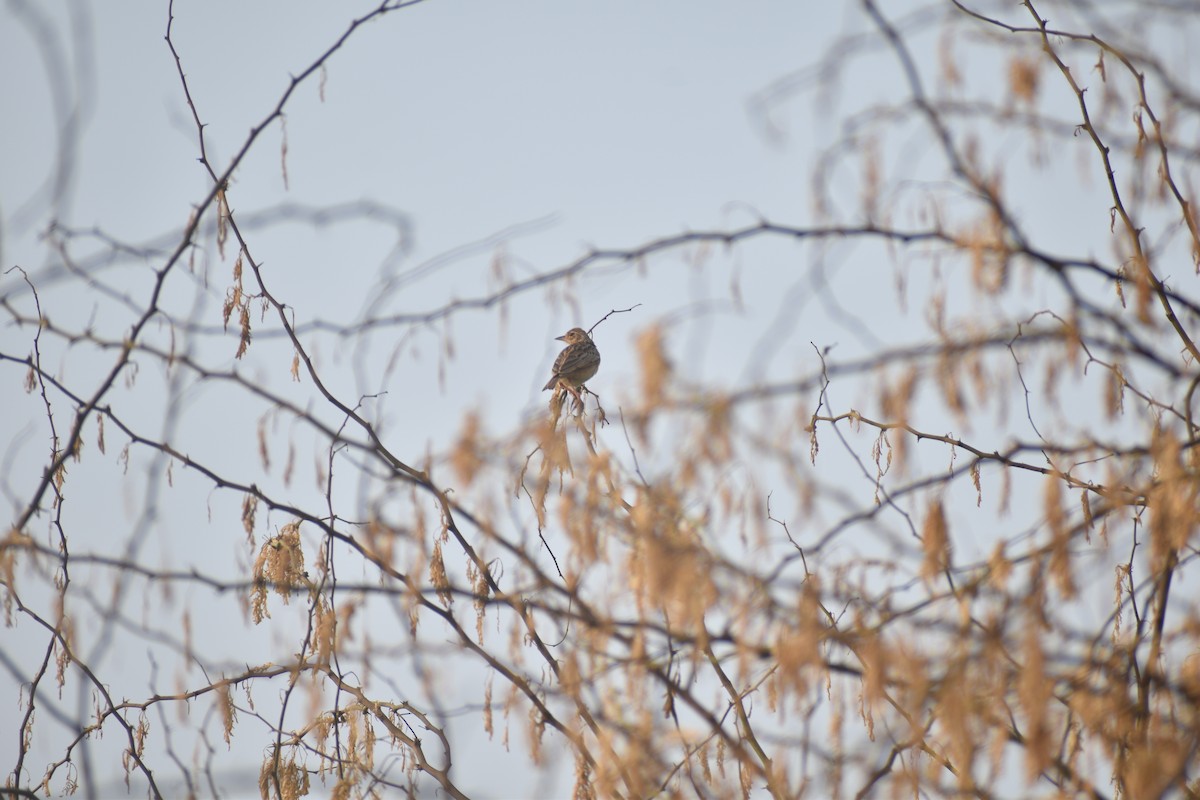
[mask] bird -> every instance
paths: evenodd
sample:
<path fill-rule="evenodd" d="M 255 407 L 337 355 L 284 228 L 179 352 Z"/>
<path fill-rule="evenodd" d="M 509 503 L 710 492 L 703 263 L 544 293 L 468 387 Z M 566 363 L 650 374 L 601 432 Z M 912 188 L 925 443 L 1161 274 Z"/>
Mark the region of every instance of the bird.
<path fill-rule="evenodd" d="M 559 385 L 563 386 L 581 403 L 577 389 L 597 373 L 601 360 L 600 353 L 586 331 L 576 327 L 555 339 L 568 344 L 557 357 L 552 368 L 553 376 L 544 387 L 543 391 L 552 389 Z"/>

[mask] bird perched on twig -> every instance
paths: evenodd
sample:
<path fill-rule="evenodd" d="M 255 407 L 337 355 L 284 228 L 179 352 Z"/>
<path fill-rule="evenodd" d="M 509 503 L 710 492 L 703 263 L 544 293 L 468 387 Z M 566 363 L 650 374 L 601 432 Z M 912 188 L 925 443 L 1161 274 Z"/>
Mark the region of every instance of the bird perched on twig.
<path fill-rule="evenodd" d="M 600 353 L 586 331 L 577 327 L 556 338 L 568 344 L 557 357 L 552 368 L 553 376 L 544 387 L 543 392 L 562 385 L 582 406 L 582 400 L 578 391 L 586 381 L 595 375 L 599 368 L 601 359 Z"/>

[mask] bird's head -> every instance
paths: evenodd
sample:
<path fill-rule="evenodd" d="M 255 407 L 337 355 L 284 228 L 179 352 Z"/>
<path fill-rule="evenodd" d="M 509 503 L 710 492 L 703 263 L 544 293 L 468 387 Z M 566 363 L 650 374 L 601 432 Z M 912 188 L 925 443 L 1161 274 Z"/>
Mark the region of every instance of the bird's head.
<path fill-rule="evenodd" d="M 572 329 L 555 339 L 562 341 L 568 344 L 577 344 L 589 340 L 589 335 L 582 329 L 577 327 Z"/>

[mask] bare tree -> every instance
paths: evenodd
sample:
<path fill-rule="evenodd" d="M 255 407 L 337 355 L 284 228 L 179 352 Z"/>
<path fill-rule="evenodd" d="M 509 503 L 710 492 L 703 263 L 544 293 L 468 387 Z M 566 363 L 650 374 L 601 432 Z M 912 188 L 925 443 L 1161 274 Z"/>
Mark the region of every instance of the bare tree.
<path fill-rule="evenodd" d="M 672 234 L 535 268 L 510 255 L 510 243 L 545 227 L 534 221 L 414 265 L 409 215 L 373 201 L 313 207 L 284 202 L 239 212 L 250 162 L 268 155 L 288 183 L 288 116 L 301 93 L 317 94 L 367 30 L 415 19 L 417 1 L 386 0 L 345 26 L 258 116 L 238 148 L 217 158 L 207 125 L 219 100 L 202 100 L 172 1 L 162 21 L 191 151 L 206 179 L 185 226 L 142 244 L 68 223 L 69 175 L 84 155 L 70 103 L 61 101 L 58 171 L 46 180 L 44 266 L 6 263 L 2 291 L 8 434 L 2 487 L 15 512 L 0 548 L 5 624 L 0 663 L 8 683 L 6 796 L 103 795 L 108 774 L 151 796 L 229 796 L 252 758 L 262 798 L 558 793 L 585 797 L 1195 796 L 1200 723 L 1200 615 L 1191 587 L 1200 517 L 1198 361 L 1197 75 L 1186 54 L 1200 32 L 1200 8 L 1189 2 L 939 2 L 905 8 L 859 0 L 815 59 L 749 98 L 748 115 L 765 140 L 792 156 L 803 125 L 825 132 L 821 149 L 798 155 L 813 168 L 812 213 Z M 508 352 L 514 316 L 572 310 L 605 359 L 577 402 L 560 385 L 520 420 L 496 382 L 448 428 L 430 412 L 488 360 L 523 365 L 532 396 L 550 374 L 550 357 Z M 297 230 L 387 237 L 372 277 L 348 263 L 275 263 L 276 237 Z M 9 0 L 11 18 L 35 33 L 49 65 L 64 56 L 35 3 Z M 720 284 L 720 297 L 654 302 L 652 285 Z"/>

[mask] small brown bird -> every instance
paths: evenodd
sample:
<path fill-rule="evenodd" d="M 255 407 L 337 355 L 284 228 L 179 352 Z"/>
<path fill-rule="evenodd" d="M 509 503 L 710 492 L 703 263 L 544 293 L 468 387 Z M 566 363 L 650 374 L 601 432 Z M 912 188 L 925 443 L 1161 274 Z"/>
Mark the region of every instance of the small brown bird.
<path fill-rule="evenodd" d="M 555 360 L 553 367 L 553 376 L 544 387 L 543 391 L 552 389 L 561 384 L 579 401 L 577 389 L 587 380 L 594 376 L 599 368 L 601 360 L 600 353 L 589 336 L 583 329 L 576 327 L 556 339 L 567 344 Z"/>

